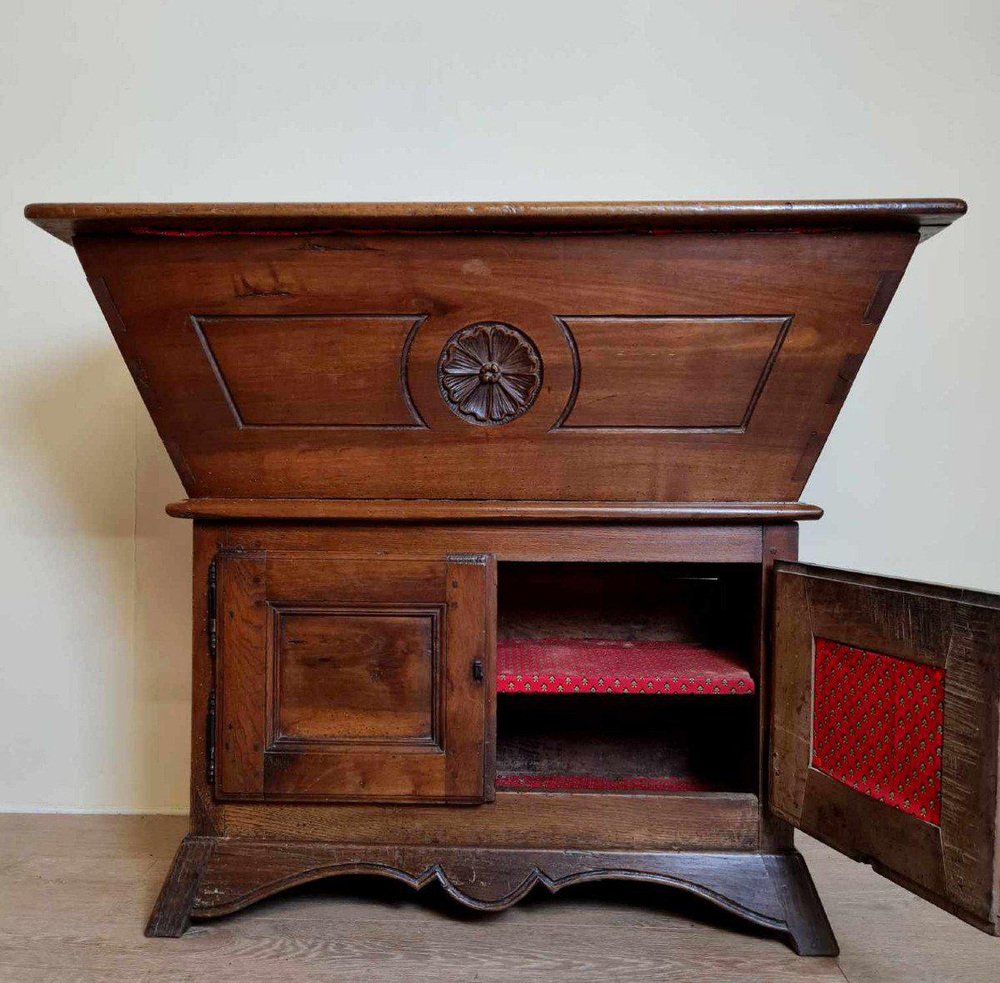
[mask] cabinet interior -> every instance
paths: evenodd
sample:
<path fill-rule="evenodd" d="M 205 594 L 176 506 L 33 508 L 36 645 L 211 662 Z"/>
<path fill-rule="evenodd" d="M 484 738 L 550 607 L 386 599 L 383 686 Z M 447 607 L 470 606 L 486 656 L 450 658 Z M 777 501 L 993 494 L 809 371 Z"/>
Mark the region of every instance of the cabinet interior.
<path fill-rule="evenodd" d="M 498 566 L 497 741 L 497 789 L 503 791 L 694 793 L 698 792 L 756 792 L 757 708 L 754 656 L 755 568 L 742 565 L 691 565 L 644 563 L 504 563 Z"/>

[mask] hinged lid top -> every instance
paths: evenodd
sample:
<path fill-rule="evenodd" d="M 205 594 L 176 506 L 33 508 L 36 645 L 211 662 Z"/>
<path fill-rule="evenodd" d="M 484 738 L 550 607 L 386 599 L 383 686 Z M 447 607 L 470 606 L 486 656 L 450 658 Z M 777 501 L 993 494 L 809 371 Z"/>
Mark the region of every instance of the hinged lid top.
<path fill-rule="evenodd" d="M 217 234 L 342 232 L 533 233 L 547 234 L 597 232 L 661 233 L 687 231 L 854 230 L 919 232 L 921 238 L 929 237 L 966 213 L 966 203 L 958 198 L 799 201 L 601 202 L 305 203 L 249 203 L 101 204 L 55 203 L 27 205 L 24 215 L 36 225 L 68 243 L 81 234 Z"/>

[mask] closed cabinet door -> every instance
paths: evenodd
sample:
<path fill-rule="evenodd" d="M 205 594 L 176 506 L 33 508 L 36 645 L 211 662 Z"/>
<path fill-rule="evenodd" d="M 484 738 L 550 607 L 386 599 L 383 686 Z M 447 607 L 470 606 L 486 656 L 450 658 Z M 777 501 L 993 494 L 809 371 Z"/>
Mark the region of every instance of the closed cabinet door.
<path fill-rule="evenodd" d="M 216 654 L 215 793 L 220 799 L 375 802 L 481 802 L 493 797 L 487 734 L 492 732 L 495 698 L 491 681 L 495 656 L 495 566 L 491 557 L 361 557 L 305 552 L 221 552 L 216 559 Z"/>
<path fill-rule="evenodd" d="M 1000 597 L 792 563 L 776 564 L 773 670 L 772 766 L 769 793 L 770 808 L 789 822 L 983 930 L 997 935 L 1000 870 L 997 842 L 1000 729 Z"/>

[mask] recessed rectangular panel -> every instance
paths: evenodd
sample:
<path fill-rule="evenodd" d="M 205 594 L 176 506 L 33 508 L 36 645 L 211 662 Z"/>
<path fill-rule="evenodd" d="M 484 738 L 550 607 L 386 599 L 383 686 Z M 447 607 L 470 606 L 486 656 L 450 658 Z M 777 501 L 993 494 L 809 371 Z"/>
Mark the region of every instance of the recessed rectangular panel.
<path fill-rule="evenodd" d="M 739 430 L 746 427 L 791 319 L 787 317 L 560 317 L 577 354 L 577 391 L 559 428 L 666 430 L 709 429 Z"/>
<path fill-rule="evenodd" d="M 195 319 L 195 328 L 240 427 L 419 427 L 424 425 L 410 403 L 403 367 L 407 345 L 421 318 L 403 315 L 342 315 L 323 317 L 276 316 L 242 317 L 208 317 Z"/>
<path fill-rule="evenodd" d="M 275 611 L 275 704 L 273 711 L 275 742 L 294 741 L 381 744 L 396 743 L 435 744 L 437 688 L 435 683 L 439 653 L 439 610 L 282 610 Z"/>

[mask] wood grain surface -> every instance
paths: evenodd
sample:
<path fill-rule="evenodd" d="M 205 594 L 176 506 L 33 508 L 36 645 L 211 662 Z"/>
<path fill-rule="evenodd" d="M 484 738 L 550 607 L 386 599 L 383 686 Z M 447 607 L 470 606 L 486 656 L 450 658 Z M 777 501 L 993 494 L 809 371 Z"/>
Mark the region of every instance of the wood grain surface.
<path fill-rule="evenodd" d="M 163 236 L 78 235 L 74 245 L 121 352 L 189 495 L 199 497 L 621 501 L 797 501 L 919 238 L 917 231 L 688 232 L 682 235 L 471 236 L 467 235 Z M 440 357 L 456 334 L 481 321 L 500 322 L 527 338 L 540 360 L 541 385 L 529 408 L 503 425 L 473 426 L 443 398 Z"/>
<path fill-rule="evenodd" d="M 36 203 L 25 206 L 25 216 L 37 226 L 69 243 L 80 234 L 214 230 L 220 232 L 262 231 L 311 232 L 319 230 L 372 231 L 401 228 L 418 231 L 545 232 L 553 233 L 598 230 L 645 232 L 694 229 L 724 231 L 783 228 L 814 229 L 882 229 L 918 231 L 926 238 L 965 214 L 966 202 L 952 198 L 785 201 L 534 202 L 351 203 L 104 203 Z"/>
<path fill-rule="evenodd" d="M 492 795 L 484 786 L 488 708 L 493 704 L 494 561 L 485 556 L 416 558 L 372 557 L 281 549 L 249 552 L 222 551 L 217 554 L 219 620 L 217 667 L 219 772 L 214 794 L 221 799 L 375 802 L 437 801 L 479 802 Z M 477 680 L 471 672 L 475 659 L 484 667 Z"/>
<path fill-rule="evenodd" d="M 701 525 L 786 523 L 820 518 L 824 512 L 818 506 L 797 502 L 690 502 L 680 503 L 624 502 L 424 500 L 407 499 L 387 500 L 316 499 L 200 498 L 171 503 L 166 508 L 167 514 L 179 518 L 230 520 L 251 520 L 432 523 L 437 522 L 632 523 L 697 524 Z"/>

